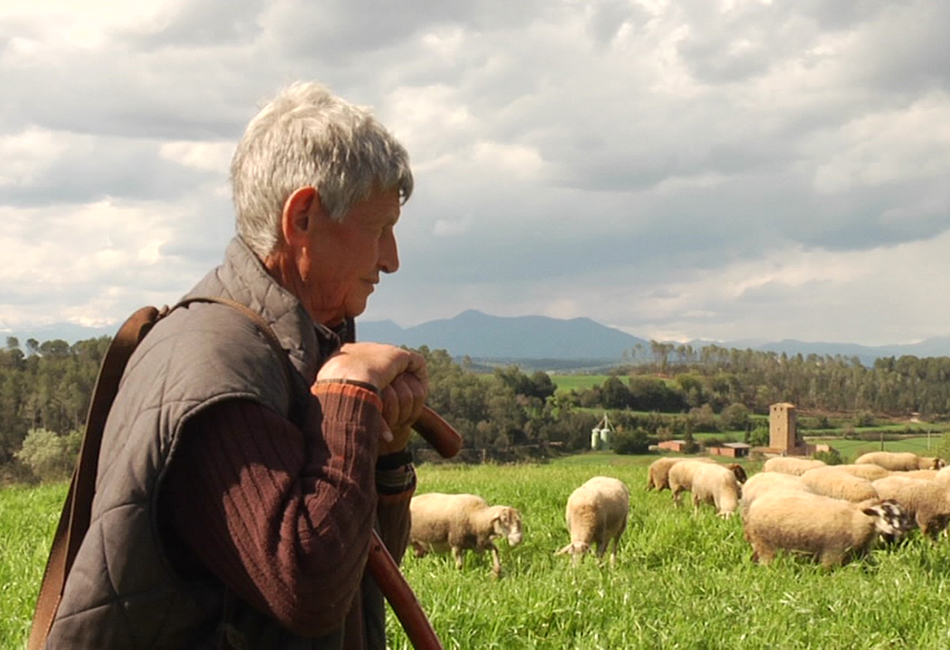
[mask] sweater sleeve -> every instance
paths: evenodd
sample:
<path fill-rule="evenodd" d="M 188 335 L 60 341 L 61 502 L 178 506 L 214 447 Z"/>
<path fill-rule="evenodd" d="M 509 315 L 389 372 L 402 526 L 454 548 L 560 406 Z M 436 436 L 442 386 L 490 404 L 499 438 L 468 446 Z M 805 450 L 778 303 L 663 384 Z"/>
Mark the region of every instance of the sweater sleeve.
<path fill-rule="evenodd" d="M 345 384 L 330 384 L 315 392 L 302 431 L 270 409 L 249 401 L 230 400 L 209 407 L 186 422 L 179 447 L 171 464 L 163 492 L 176 534 L 207 568 L 244 601 L 274 616 L 285 628 L 304 636 L 322 635 L 341 626 L 360 584 L 376 512 L 377 498 L 374 478 L 381 414 L 378 395 L 361 387 Z"/>

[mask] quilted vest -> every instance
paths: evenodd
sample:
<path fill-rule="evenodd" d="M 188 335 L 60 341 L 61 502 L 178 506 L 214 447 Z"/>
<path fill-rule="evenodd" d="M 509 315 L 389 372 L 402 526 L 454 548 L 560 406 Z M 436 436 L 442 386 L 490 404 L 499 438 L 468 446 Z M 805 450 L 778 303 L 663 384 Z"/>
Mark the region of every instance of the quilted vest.
<path fill-rule="evenodd" d="M 198 302 L 176 310 L 160 321 L 137 348 L 129 362 L 104 430 L 91 523 L 71 570 L 46 648 L 173 649 L 217 647 L 224 636 L 231 647 L 301 648 L 340 647 L 340 634 L 316 642 L 293 637 L 272 619 L 227 596 L 222 585 L 214 579 L 185 579 L 175 571 L 163 547 L 158 517 L 158 495 L 168 466 L 174 459 L 180 431 L 189 418 L 218 401 L 237 398 L 252 400 L 284 414 L 304 404 L 323 356 L 339 344 L 330 331 L 315 325 L 296 298 L 277 285 L 242 241 L 237 238 L 229 245 L 223 264 L 209 273 L 188 295 L 228 297 L 262 314 L 274 331 L 298 372 L 297 385 L 288 388 L 284 364 L 248 318 L 228 306 Z"/>

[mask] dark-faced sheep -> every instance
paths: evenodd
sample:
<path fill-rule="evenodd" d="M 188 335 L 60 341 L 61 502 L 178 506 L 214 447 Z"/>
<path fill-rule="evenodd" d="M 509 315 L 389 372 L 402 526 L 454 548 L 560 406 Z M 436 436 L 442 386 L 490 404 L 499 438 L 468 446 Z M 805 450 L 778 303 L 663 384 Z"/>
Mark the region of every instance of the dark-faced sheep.
<path fill-rule="evenodd" d="M 777 490 L 758 497 L 749 507 L 744 524 L 744 532 L 753 549 L 753 560 L 763 564 L 769 564 L 780 550 L 805 554 L 821 562 L 823 566 L 830 567 L 844 563 L 848 558 L 865 554 L 880 535 L 901 536 L 906 518 L 900 506 L 892 501 L 872 500 L 859 504 L 796 490 Z"/>
<path fill-rule="evenodd" d="M 914 520 L 924 535 L 934 538 L 947 527 L 950 516 L 950 491 L 945 483 L 933 480 L 913 478 L 895 475 L 873 481 L 875 488 L 882 498 L 894 499 Z"/>
<path fill-rule="evenodd" d="M 500 505 L 489 506 L 482 497 L 470 494 L 427 493 L 413 497 L 410 503 L 411 526 L 409 538 L 417 557 L 423 557 L 429 552 L 445 552 L 452 550 L 457 568 L 462 569 L 464 550 L 471 550 L 477 553 L 489 550 L 492 556 L 494 575 L 499 576 L 502 570 L 498 550 L 493 540 L 500 537 L 506 538 L 510 546 L 516 546 L 522 542 L 522 522 L 520 512 L 512 507 Z"/>
<path fill-rule="evenodd" d="M 625 484 L 616 478 L 598 476 L 592 478 L 573 491 L 568 499 L 565 512 L 567 526 L 571 542 L 554 553 L 557 555 L 569 553 L 572 557 L 572 564 L 577 565 L 592 546 L 596 545 L 596 557 L 602 558 L 610 543 L 611 547 L 610 563 L 615 564 L 619 541 L 626 527 L 629 511 L 629 490 Z"/>

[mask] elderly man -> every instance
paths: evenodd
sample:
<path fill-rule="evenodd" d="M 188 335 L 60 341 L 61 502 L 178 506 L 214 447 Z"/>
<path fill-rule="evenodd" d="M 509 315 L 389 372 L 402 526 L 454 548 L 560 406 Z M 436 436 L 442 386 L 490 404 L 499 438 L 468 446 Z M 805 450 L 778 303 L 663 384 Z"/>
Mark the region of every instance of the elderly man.
<path fill-rule="evenodd" d="M 382 273 L 395 273 L 399 265 L 394 228 L 414 185 L 405 150 L 372 116 L 311 82 L 288 87 L 251 121 L 235 153 L 231 171 L 238 232 L 223 259 L 187 296 L 227 298 L 260 314 L 280 343 L 277 353 L 253 319 L 231 305 L 192 301 L 160 321 L 131 358 L 104 432 L 91 525 L 71 571 L 47 648 L 362 648 L 386 646 L 382 596 L 364 569 L 374 525 L 395 557 L 400 559 L 407 545 L 409 504 L 416 478 L 406 449 L 411 425 L 420 413 L 428 390 L 425 363 L 419 355 L 392 346 L 352 342 L 352 319 L 362 312 Z"/>

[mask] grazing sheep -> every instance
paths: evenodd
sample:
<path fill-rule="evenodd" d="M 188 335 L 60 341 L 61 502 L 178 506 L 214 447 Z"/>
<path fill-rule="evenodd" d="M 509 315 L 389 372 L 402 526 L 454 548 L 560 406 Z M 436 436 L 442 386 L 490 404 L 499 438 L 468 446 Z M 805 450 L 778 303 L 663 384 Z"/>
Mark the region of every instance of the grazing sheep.
<path fill-rule="evenodd" d="M 698 469 L 708 463 L 697 460 L 684 460 L 670 468 L 668 479 L 673 500 L 676 505 L 680 505 L 681 501 L 681 493 L 685 491 L 692 491 L 693 476 Z"/>
<path fill-rule="evenodd" d="M 791 457 L 783 457 L 770 458 L 764 462 L 762 472 L 776 472 L 794 475 L 800 475 L 809 470 L 817 467 L 821 467 L 827 465 L 823 461 L 805 458 Z"/>
<path fill-rule="evenodd" d="M 946 527 L 950 519 L 950 491 L 945 483 L 932 480 L 918 479 L 897 475 L 893 475 L 873 482 L 875 488 L 882 498 L 894 499 L 912 517 L 923 534 L 934 539 Z"/>
<path fill-rule="evenodd" d="M 811 489 L 806 485 L 800 476 L 774 472 L 761 472 L 752 476 L 742 487 L 741 502 L 741 514 L 744 521 L 746 517 L 749 506 L 758 497 L 769 492 L 777 490 L 797 490 L 812 493 Z"/>
<path fill-rule="evenodd" d="M 723 465 L 691 461 L 675 464 L 669 474 L 670 487 L 675 501 L 679 505 L 681 491 L 691 491 L 694 508 L 698 508 L 700 503 L 709 503 L 715 506 L 719 516 L 726 518 L 732 515 L 738 507 L 740 488 L 734 472 Z"/>
<path fill-rule="evenodd" d="M 907 471 L 919 469 L 942 469 L 946 464 L 942 459 L 934 457 L 923 457 L 911 452 L 887 452 L 879 451 L 863 454 L 854 461 L 855 464 L 874 464 L 891 471 Z"/>
<path fill-rule="evenodd" d="M 498 550 L 492 540 L 497 537 L 505 537 L 511 547 L 517 546 L 522 540 L 522 524 L 520 512 L 515 508 L 501 505 L 489 506 L 482 497 L 470 494 L 455 494 L 429 493 L 412 497 L 410 504 L 411 527 L 410 540 L 417 557 L 424 557 L 429 551 L 445 552 L 451 549 L 457 568 L 462 569 L 464 550 L 472 550 L 478 553 L 489 550 L 492 555 L 494 575 L 499 576 L 502 570 Z"/>
<path fill-rule="evenodd" d="M 872 499 L 878 498 L 878 494 L 869 480 L 850 474 L 844 471 L 838 471 L 835 466 L 813 468 L 801 475 L 803 482 L 814 492 L 821 495 L 857 503 Z"/>
<path fill-rule="evenodd" d="M 658 491 L 662 491 L 669 488 L 668 474 L 673 465 L 685 459 L 681 458 L 661 458 L 651 463 L 648 469 L 648 480 L 646 488 L 648 491 L 654 489 Z"/>
<path fill-rule="evenodd" d="M 830 466 L 837 470 L 846 472 L 852 475 L 872 481 L 890 475 L 890 471 L 874 464 L 843 464 Z"/>
<path fill-rule="evenodd" d="M 864 555 L 880 535 L 898 536 L 902 534 L 903 511 L 899 505 L 889 501 L 871 500 L 859 504 L 796 490 L 776 490 L 759 496 L 750 506 L 744 524 L 744 532 L 753 549 L 753 560 L 762 564 L 770 564 L 778 550 L 804 553 L 821 562 L 827 568 L 844 563 L 849 557 Z"/>
<path fill-rule="evenodd" d="M 740 464 L 736 463 L 733 463 L 725 465 L 729 470 L 733 472 L 736 478 L 737 482 L 741 485 L 745 483 L 748 479 L 747 474 L 744 469 Z"/>
<path fill-rule="evenodd" d="M 596 556 L 601 559 L 612 540 L 610 563 L 615 564 L 619 541 L 626 527 L 629 509 L 629 490 L 623 482 L 615 478 L 595 476 L 573 491 L 567 502 L 565 514 L 567 526 L 571 540 L 569 544 L 555 552 L 556 555 L 568 553 L 572 555 L 572 564 L 576 566 L 590 549 L 596 543 Z"/>
<path fill-rule="evenodd" d="M 688 458 L 678 457 L 680 458 L 662 458 L 655 461 L 648 467 L 648 480 L 646 488 L 647 492 L 653 489 L 660 491 L 665 490 L 670 488 L 668 477 L 671 468 L 675 464 L 685 460 L 692 460 L 700 462 L 715 463 L 713 459 L 704 457 Z M 737 481 L 741 484 L 747 480 L 747 475 L 743 467 L 737 463 L 724 465 L 735 474 Z"/>

